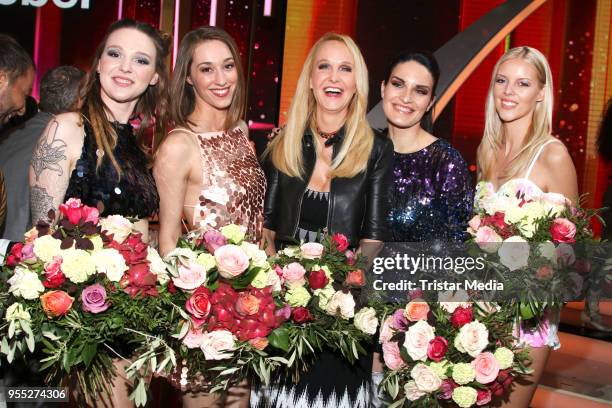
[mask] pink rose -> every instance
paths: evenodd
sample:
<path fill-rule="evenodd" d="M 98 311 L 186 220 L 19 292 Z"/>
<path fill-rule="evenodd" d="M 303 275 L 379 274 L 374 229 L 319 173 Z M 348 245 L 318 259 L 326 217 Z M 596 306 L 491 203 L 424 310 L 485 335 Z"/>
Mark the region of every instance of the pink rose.
<path fill-rule="evenodd" d="M 192 316 L 192 320 L 195 326 L 199 327 L 206 321 L 211 311 L 212 305 L 210 299 L 211 294 L 207 288 L 200 286 L 193 293 L 190 298 L 187 299 L 185 308 Z"/>
<path fill-rule="evenodd" d="M 445 379 L 444 381 L 443 379 L 440 389 L 441 393 L 439 394 L 439 398 L 445 400 L 449 400 L 452 398 L 453 390 L 458 387 L 458 383 L 457 385 L 452 379 Z"/>
<path fill-rule="evenodd" d="M 203 237 L 204 241 L 204 245 L 209 252 L 214 255 L 216 250 L 221 247 L 227 244 L 227 240 L 224 235 L 220 232 L 215 230 L 210 230 L 205 233 Z"/>
<path fill-rule="evenodd" d="M 81 218 L 81 207 L 82 205 L 80 199 L 74 198 L 70 198 L 64 204 L 60 204 L 59 210 L 64 217 L 67 218 L 70 223 L 76 225 L 78 224 Z"/>
<path fill-rule="evenodd" d="M 501 245 L 502 239 L 493 229 L 487 226 L 483 226 L 477 230 L 476 235 L 476 242 L 480 248 L 486 252 L 492 253 L 496 251 L 499 247 Z"/>
<path fill-rule="evenodd" d="M 352 266 L 353 265 L 356 263 L 356 255 L 354 251 L 350 250 L 346 250 L 345 253 L 346 258 L 347 256 L 347 264 Z"/>
<path fill-rule="evenodd" d="M 335 233 L 332 237 L 332 242 L 336 247 L 336 248 L 339 252 L 343 252 L 348 249 L 349 243 L 348 238 L 343 234 L 339 233 Z"/>
<path fill-rule="evenodd" d="M 406 331 L 408 327 L 408 320 L 406 319 L 405 312 L 403 309 L 397 309 L 392 316 L 393 318 L 391 325 L 393 329 L 402 331 Z"/>
<path fill-rule="evenodd" d="M 36 256 L 34 253 L 33 248 L 33 244 L 28 243 L 24 245 L 23 244 L 22 252 L 21 250 L 22 261 L 28 261 L 30 260 L 34 261 L 36 260 Z"/>
<path fill-rule="evenodd" d="M 401 356 L 399 346 L 397 342 L 387 342 L 382 344 L 383 359 L 387 367 L 392 370 L 396 370 L 405 366 L 406 365 Z"/>
<path fill-rule="evenodd" d="M 471 229 L 472 227 L 472 230 L 476 231 L 479 229 L 481 222 L 480 216 L 479 215 L 475 215 L 469 222 L 468 224 Z"/>
<path fill-rule="evenodd" d="M 489 352 L 483 352 L 476 356 L 476 357 L 471 363 L 476 373 L 475 377 L 478 382 L 482 384 L 487 384 L 493 382 L 497 377 L 500 371 L 498 363 L 493 354 Z"/>
<path fill-rule="evenodd" d="M 282 276 L 284 280 L 291 284 L 299 284 L 300 282 L 304 283 L 304 276 L 306 272 L 303 266 L 296 262 L 294 262 L 287 265 L 283 268 L 283 274 Z"/>
<path fill-rule="evenodd" d="M 393 316 L 388 316 L 382 324 L 379 336 L 379 342 L 383 344 L 389 342 L 394 334 L 391 326 L 393 321 Z"/>
<path fill-rule="evenodd" d="M 565 218 L 556 218 L 550 228 L 552 239 L 555 243 L 571 243 L 575 242 L 576 226 L 572 222 Z"/>
<path fill-rule="evenodd" d="M 320 243 L 310 242 L 312 243 L 306 243 L 301 245 L 300 249 L 302 253 L 303 258 L 310 259 L 320 258 L 323 254 L 324 248 Z"/>
<path fill-rule="evenodd" d="M 435 338 L 434 328 L 425 321 L 424 320 L 420 320 L 409 327 L 405 337 L 404 347 L 405 347 L 410 357 L 415 361 L 426 361 L 427 357 L 427 353 L 430 341 Z"/>
<path fill-rule="evenodd" d="M 84 220 L 84 222 L 90 222 L 94 224 L 95 225 L 97 225 L 99 221 L 99 213 L 98 209 L 93 207 L 83 206 L 83 208 L 81 208 L 81 215 Z"/>
<path fill-rule="evenodd" d="M 180 265 L 178 268 L 179 276 L 172 279 L 175 286 L 185 290 L 193 290 L 197 288 L 203 284 L 206 280 L 206 273 L 203 266 L 200 265 L 195 262 L 189 262 L 189 265 Z"/>
<path fill-rule="evenodd" d="M 182 340 L 182 342 L 187 348 L 192 349 L 200 348 L 204 337 L 204 335 L 201 328 L 194 328 L 189 330 L 186 336 Z"/>
<path fill-rule="evenodd" d="M 217 249 L 214 254 L 219 273 L 223 278 L 230 279 L 236 278 L 245 272 L 249 266 L 249 257 L 241 247 L 232 244 L 228 244 Z"/>
<path fill-rule="evenodd" d="M 109 306 L 109 302 L 107 301 L 107 297 L 105 288 L 100 284 L 94 284 L 84 288 L 81 294 L 82 306 L 83 310 L 95 314 L 100 313 L 107 310 Z"/>

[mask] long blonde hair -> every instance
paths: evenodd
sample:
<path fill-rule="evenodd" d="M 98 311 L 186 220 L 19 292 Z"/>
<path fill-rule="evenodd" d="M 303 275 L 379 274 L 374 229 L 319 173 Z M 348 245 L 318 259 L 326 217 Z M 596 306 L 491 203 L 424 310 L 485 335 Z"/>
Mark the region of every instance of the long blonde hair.
<path fill-rule="evenodd" d="M 553 94 L 552 74 L 548 63 L 544 55 L 539 51 L 530 47 L 524 46 L 511 49 L 504 54 L 497 63 L 494 68 L 486 101 L 484 134 L 477 152 L 478 180 L 491 180 L 496 153 L 502 148 L 505 140 L 504 129 L 500 118 L 496 111 L 493 92 L 496 77 L 500 66 L 507 60 L 519 58 L 531 64 L 536 70 L 539 84 L 544 90 L 544 98 L 535 107 L 531 124 L 528 130 L 525 144 L 507 168 L 503 178 L 515 178 L 524 170 L 537 151 L 550 137 L 552 128 Z"/>
<path fill-rule="evenodd" d="M 366 119 L 366 115 L 368 96 L 368 70 L 359 48 L 349 36 L 333 33 L 327 33 L 316 42 L 308 54 L 299 78 L 294 96 L 290 106 L 286 126 L 270 144 L 263 156 L 270 154 L 273 165 L 280 171 L 292 177 L 304 178 L 304 172 L 302 152 L 303 134 L 308 126 L 314 132 L 316 105 L 316 101 L 310 86 L 310 79 L 315 61 L 315 57 L 321 46 L 328 41 L 336 41 L 345 44 L 353 58 L 356 83 L 356 92 L 349 104 L 345 126 L 344 138 L 340 149 L 331 165 L 331 177 L 353 177 L 361 172 L 365 171 L 374 141 L 374 135 Z M 315 146 L 319 146 L 319 139 L 314 137 Z"/>

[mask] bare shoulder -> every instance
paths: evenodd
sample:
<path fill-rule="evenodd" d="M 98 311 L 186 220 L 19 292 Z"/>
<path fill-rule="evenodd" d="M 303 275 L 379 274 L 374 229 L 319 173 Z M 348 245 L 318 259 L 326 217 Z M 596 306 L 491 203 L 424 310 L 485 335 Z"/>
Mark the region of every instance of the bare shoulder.
<path fill-rule="evenodd" d="M 565 145 L 561 141 L 557 141 L 552 143 L 548 143 L 544 148 L 540 156 L 540 160 L 543 165 L 551 170 L 557 170 L 560 168 L 570 166 L 573 168 L 574 166 L 571 156 Z"/>
<path fill-rule="evenodd" d="M 51 119 L 47 127 L 47 132 L 45 132 L 47 138 L 51 137 L 65 141 L 69 145 L 76 143 L 81 145 L 84 134 L 83 128 L 84 130 L 83 118 L 78 113 L 72 112 L 55 115 L 52 119 Z"/>
<path fill-rule="evenodd" d="M 186 161 L 192 156 L 194 152 L 197 152 L 199 148 L 195 139 L 194 135 L 185 130 L 178 129 L 169 133 L 162 141 L 156 153 L 156 162 L 161 159 L 166 160 Z"/>

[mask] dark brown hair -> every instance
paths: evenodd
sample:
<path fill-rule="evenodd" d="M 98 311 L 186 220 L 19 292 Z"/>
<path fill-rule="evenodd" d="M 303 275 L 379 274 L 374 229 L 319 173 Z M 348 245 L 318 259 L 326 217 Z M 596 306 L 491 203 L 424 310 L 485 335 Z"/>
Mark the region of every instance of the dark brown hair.
<path fill-rule="evenodd" d="M 238 125 L 239 121 L 244 118 L 246 96 L 245 81 L 238 48 L 232 37 L 225 31 L 219 28 L 210 26 L 203 26 L 191 31 L 185 35 L 181 42 L 173 74 L 170 92 L 170 100 L 174 101 L 170 108 L 171 118 L 175 125 L 190 129 L 193 124 L 189 122 L 188 117 L 195 108 L 195 93 L 193 87 L 186 80 L 189 75 L 195 49 L 198 45 L 206 41 L 217 40 L 227 45 L 233 57 L 238 77 L 234 95 L 224 125 L 224 129 L 230 129 Z"/>
<path fill-rule="evenodd" d="M 159 77 L 158 82 L 153 86 L 149 86 L 139 98 L 134 111 L 142 115 L 142 121 L 138 133 L 139 138 L 141 141 L 144 130 L 155 123 L 161 126 L 165 124 L 168 106 L 166 90 L 169 79 L 167 60 L 170 44 L 169 36 L 160 32 L 149 24 L 129 19 L 123 19 L 111 24 L 103 40 L 98 47 L 90 70 L 86 77 L 81 90 L 83 104 L 81 111 L 89 121 L 93 130 L 96 144 L 98 149 L 102 150 L 106 154 L 98 156 L 97 167 L 101 164 L 103 157 L 107 156 L 117 171 L 121 176 L 121 169 L 112 152 L 117 142 L 117 135 L 112 125 L 107 118 L 108 110 L 101 97 L 101 86 L 97 70 L 98 65 L 109 37 L 114 32 L 120 29 L 129 28 L 135 29 L 147 35 L 156 47 L 155 64 L 156 72 Z"/>

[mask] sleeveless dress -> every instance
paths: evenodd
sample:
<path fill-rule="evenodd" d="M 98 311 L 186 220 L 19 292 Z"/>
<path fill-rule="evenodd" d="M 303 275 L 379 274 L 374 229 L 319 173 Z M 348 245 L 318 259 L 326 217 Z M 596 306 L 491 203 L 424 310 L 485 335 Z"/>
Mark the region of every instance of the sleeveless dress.
<path fill-rule="evenodd" d="M 244 227 L 246 234 L 246 240 L 253 243 L 258 243 L 262 236 L 263 224 L 263 207 L 267 180 L 247 137 L 239 126 L 229 131 L 196 133 L 184 128 L 177 128 L 170 132 L 179 131 L 187 133 L 196 138 L 200 151 L 202 170 L 202 184 L 196 205 L 183 205 L 194 210 L 190 228 L 203 231 L 220 228 L 231 223 Z M 189 373 L 186 361 L 181 361 L 169 378 L 170 383 L 176 388 L 185 391 L 197 393 L 202 392 L 207 381 L 201 373 Z"/>
<path fill-rule="evenodd" d="M 389 217 L 394 242 L 421 242 L 435 240 L 454 242 L 463 242 L 468 238 L 467 231 L 468 221 L 472 213 L 473 189 L 470 176 L 465 162 L 459 152 L 443 139 L 438 139 L 419 151 L 408 153 L 394 153 L 393 180 L 389 196 L 391 209 Z"/>
<path fill-rule="evenodd" d="M 528 167 L 524 177 L 520 178 L 510 179 L 504 183 L 495 191 L 492 182 L 482 181 L 476 186 L 475 208 L 484 208 L 487 204 L 487 200 L 494 200 L 503 199 L 510 196 L 513 192 L 517 191 L 517 187 L 528 196 L 536 198 L 545 195 L 562 201 L 566 199 L 562 194 L 554 193 L 545 193 L 533 182 L 529 178 L 535 164 L 542 152 L 545 146 L 551 143 L 562 143 L 556 140 L 549 140 L 542 145 L 537 151 Z M 520 344 L 538 348 L 539 347 L 548 346 L 554 349 L 559 349 L 560 345 L 558 334 L 558 327 L 560 319 L 560 309 L 556 308 L 555 309 L 549 308 L 537 328 L 518 327 L 515 333 L 519 338 Z"/>
<path fill-rule="evenodd" d="M 282 377 L 268 386 L 254 384 L 251 392 L 250 403 L 253 408 L 370 408 L 371 388 L 372 354 L 363 355 L 352 365 L 336 353 L 325 350 L 318 354 L 316 359 L 308 372 L 302 373 L 298 382 L 294 384 L 290 378 Z M 295 238 L 301 241 L 311 242 L 316 240 L 317 234 L 321 233 L 326 226 L 329 200 L 329 192 L 319 192 L 307 188 L 304 193 L 302 202 L 298 227 Z"/>
<path fill-rule="evenodd" d="M 149 159 L 143 150 L 138 146 L 138 142 L 130 124 L 120 124 L 116 122 L 112 124 L 117 134 L 117 143 L 113 152 L 122 172 L 120 177 L 109 158 L 103 157 L 100 167 L 96 168 L 97 157 L 104 154 L 102 150 L 97 149 L 92 128 L 87 118 L 84 118 L 84 129 L 85 133 L 81 155 L 76 164 L 71 174 L 65 196 L 64 201 L 72 197 L 79 198 L 83 204 L 100 208 L 100 216 L 116 215 L 139 218 L 147 218 L 157 213 L 159 206 L 159 198 L 149 164 Z"/>
<path fill-rule="evenodd" d="M 246 229 L 247 240 L 254 243 L 258 243 L 262 236 L 263 224 L 263 207 L 265 195 L 266 181 L 265 175 L 246 136 L 240 126 L 228 131 L 196 133 L 184 128 L 178 128 L 172 131 L 180 131 L 188 133 L 196 138 L 199 146 L 202 166 L 202 183 L 197 205 L 184 205 L 194 209 L 190 227 L 201 230 L 218 229 L 229 224 L 237 224 Z"/>

